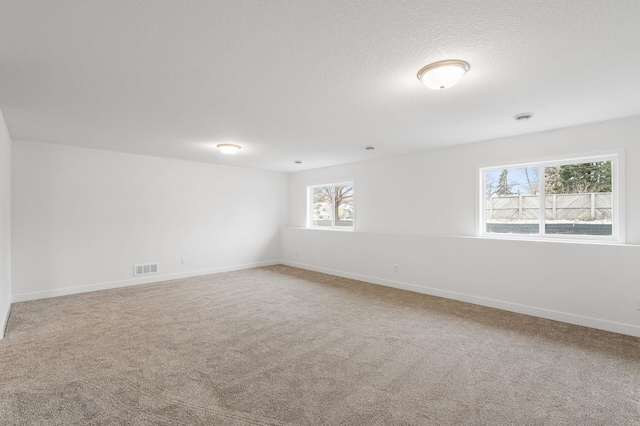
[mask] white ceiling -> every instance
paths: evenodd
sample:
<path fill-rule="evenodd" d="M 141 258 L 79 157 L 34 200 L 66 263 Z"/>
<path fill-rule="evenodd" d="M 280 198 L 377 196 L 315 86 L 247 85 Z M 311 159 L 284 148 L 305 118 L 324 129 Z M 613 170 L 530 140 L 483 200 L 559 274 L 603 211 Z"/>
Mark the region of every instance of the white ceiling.
<path fill-rule="evenodd" d="M 12 138 L 31 140 L 282 171 L 301 170 L 640 114 L 640 1 L 530 0 L 526 2 L 509 0 L 337 0 L 107 0 L 0 0 L 0 105 Z M 472 68 L 458 85 L 445 91 L 429 91 L 416 78 L 417 71 L 429 62 L 456 57 L 468 61 Z M 220 142 L 237 142 L 244 148 L 231 158 L 212 148 Z M 515 122 L 513 114 L 534 111 L 535 117 L 527 123 Z M 363 149 L 369 143 L 378 146 L 372 153 Z"/>

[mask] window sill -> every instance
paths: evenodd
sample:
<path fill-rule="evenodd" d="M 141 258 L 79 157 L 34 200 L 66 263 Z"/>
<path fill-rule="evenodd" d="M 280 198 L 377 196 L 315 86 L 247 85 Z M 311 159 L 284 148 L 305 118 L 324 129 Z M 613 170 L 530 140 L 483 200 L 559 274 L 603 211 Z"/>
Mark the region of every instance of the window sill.
<path fill-rule="evenodd" d="M 622 246 L 627 245 L 625 242 L 611 239 L 594 239 L 571 238 L 551 237 L 527 236 L 523 235 L 519 236 L 508 235 L 510 236 L 494 235 L 488 235 L 484 234 L 475 236 L 474 238 L 494 240 L 521 241 L 546 242 L 553 243 L 585 244 L 590 245 L 605 245 Z"/>
<path fill-rule="evenodd" d="M 311 227 L 301 228 L 304 229 L 316 230 L 327 231 L 348 232 L 355 232 L 355 228 L 353 227 L 346 228 L 332 227 L 317 227 L 309 226 Z"/>

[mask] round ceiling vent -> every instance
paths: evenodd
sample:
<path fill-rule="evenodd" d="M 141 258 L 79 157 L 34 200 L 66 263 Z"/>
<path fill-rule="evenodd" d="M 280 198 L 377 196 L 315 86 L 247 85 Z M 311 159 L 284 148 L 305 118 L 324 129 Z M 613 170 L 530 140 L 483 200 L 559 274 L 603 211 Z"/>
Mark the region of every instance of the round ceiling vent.
<path fill-rule="evenodd" d="M 527 121 L 533 117 L 533 113 L 519 113 L 521 114 L 516 114 L 513 118 L 517 121 L 522 122 Z"/>

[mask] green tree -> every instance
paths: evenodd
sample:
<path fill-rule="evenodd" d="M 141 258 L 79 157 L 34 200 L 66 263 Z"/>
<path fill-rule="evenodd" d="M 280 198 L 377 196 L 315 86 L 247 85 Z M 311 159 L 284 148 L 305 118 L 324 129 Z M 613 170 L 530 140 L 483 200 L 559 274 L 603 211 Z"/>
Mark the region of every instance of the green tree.
<path fill-rule="evenodd" d="M 501 196 L 512 195 L 512 186 L 508 180 L 508 170 L 504 169 L 501 173 L 498 179 L 498 183 L 495 192 L 496 195 Z"/>
<path fill-rule="evenodd" d="M 564 165 L 545 168 L 545 174 L 547 178 L 546 189 L 548 193 L 564 194 L 573 193 L 612 192 L 612 170 L 610 161 L 596 162 Z"/>

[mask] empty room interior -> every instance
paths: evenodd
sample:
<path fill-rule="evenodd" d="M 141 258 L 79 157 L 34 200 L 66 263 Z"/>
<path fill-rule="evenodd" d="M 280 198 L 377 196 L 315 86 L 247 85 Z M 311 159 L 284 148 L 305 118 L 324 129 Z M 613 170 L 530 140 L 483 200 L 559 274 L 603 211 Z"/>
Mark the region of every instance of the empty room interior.
<path fill-rule="evenodd" d="M 638 0 L 599 1 L 340 1 L 0 0 L 0 425 L 196 425 L 640 425 L 640 7 Z"/>

